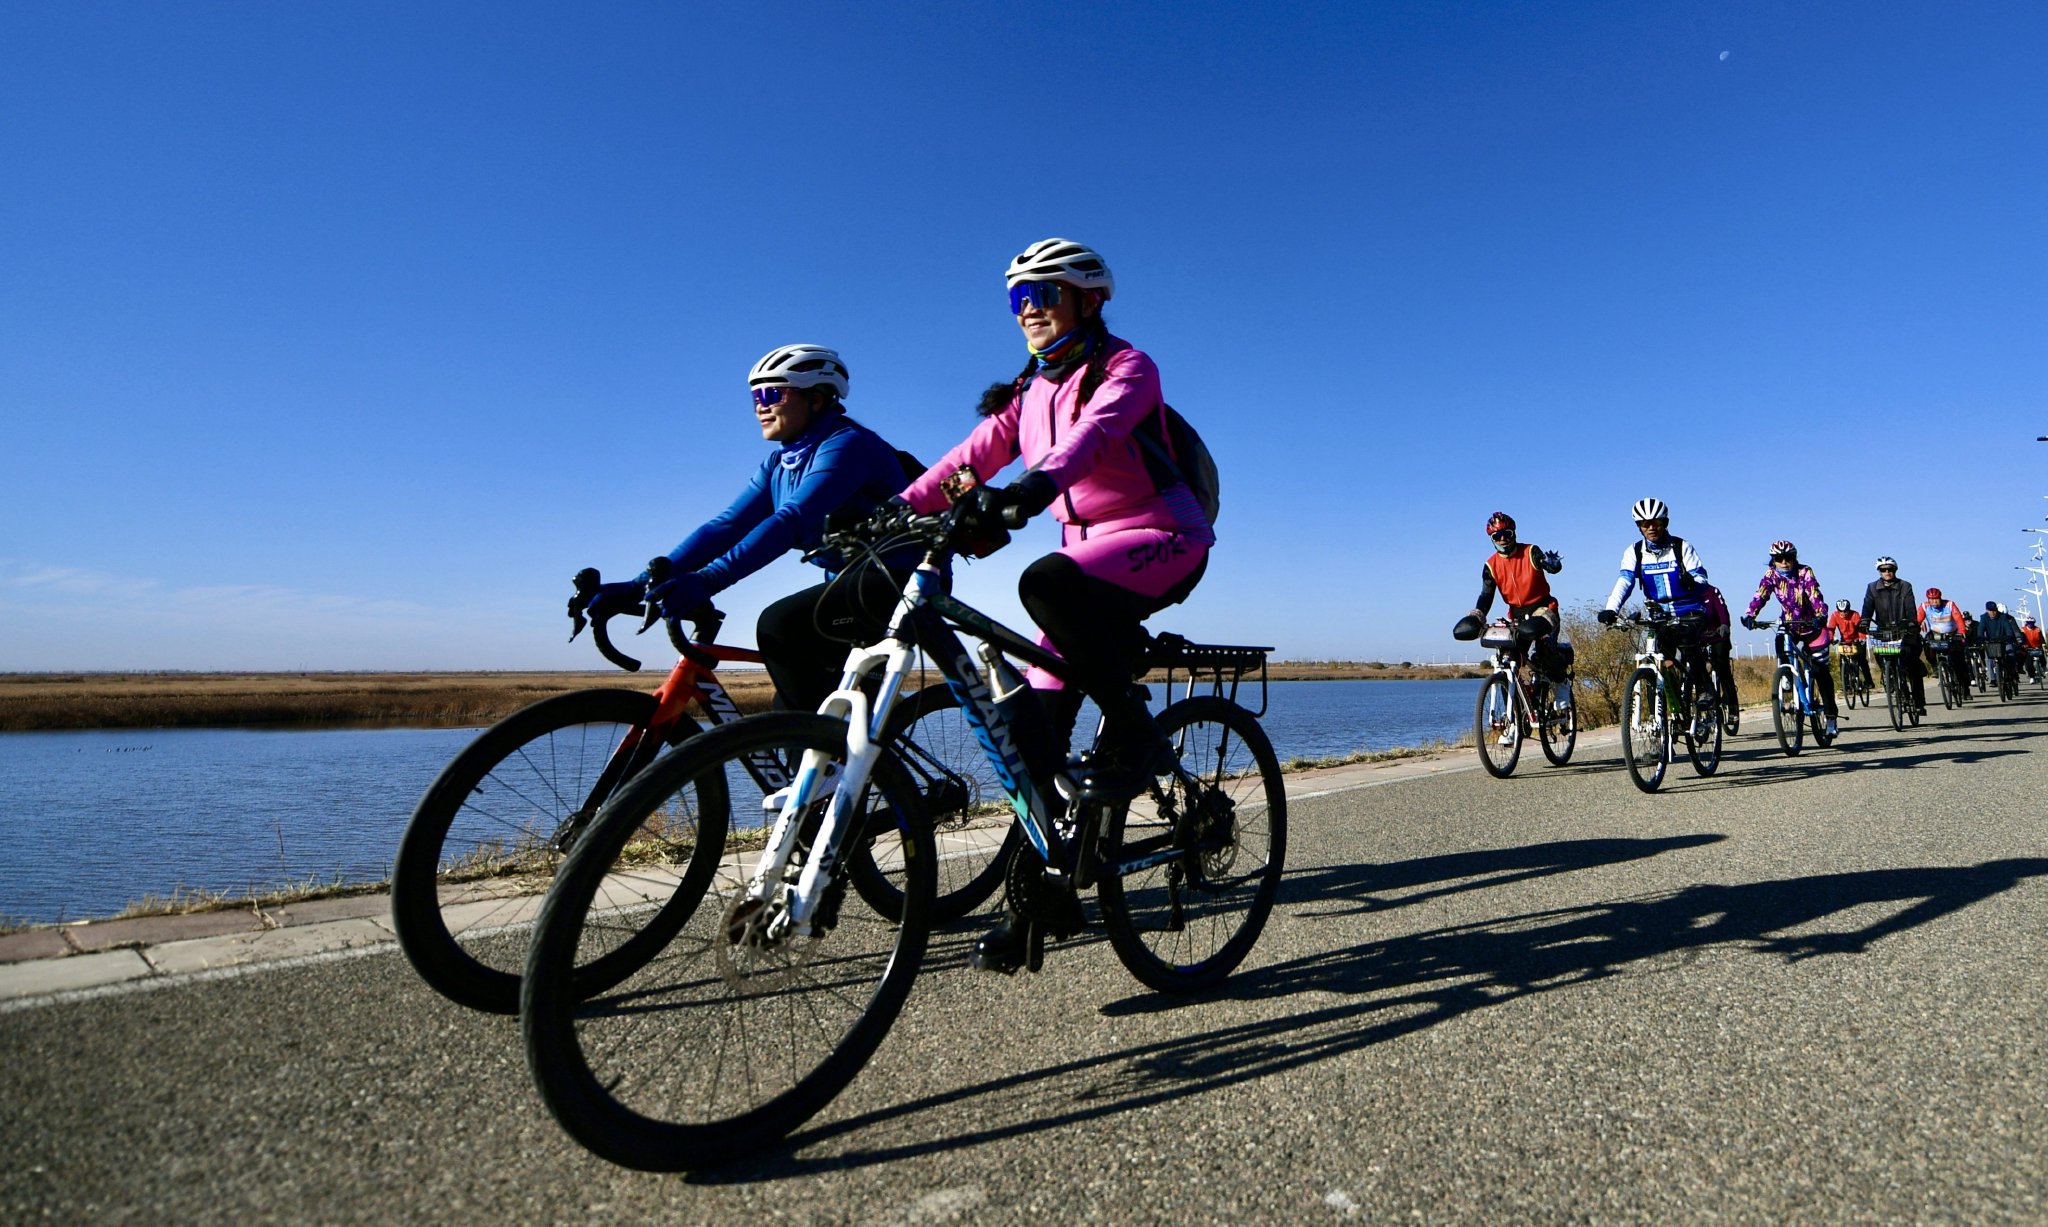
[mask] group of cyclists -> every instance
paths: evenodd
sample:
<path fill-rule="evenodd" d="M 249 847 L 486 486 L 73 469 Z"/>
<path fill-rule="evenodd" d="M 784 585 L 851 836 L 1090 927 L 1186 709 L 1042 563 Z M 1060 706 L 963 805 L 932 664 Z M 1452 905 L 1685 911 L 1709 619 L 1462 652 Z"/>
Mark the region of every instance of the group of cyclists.
<path fill-rule="evenodd" d="M 679 619 L 794 548 L 833 575 L 846 561 L 819 551 L 829 517 L 932 512 L 960 503 L 962 515 L 994 532 L 1049 510 L 1061 526 L 1059 548 L 1028 565 L 1018 581 L 1022 605 L 1041 631 L 1041 643 L 1069 663 L 1079 690 L 1036 668 L 1027 677 L 1052 726 L 1039 758 L 1064 758 L 1084 692 L 1097 699 L 1106 719 L 1097 762 L 1109 779 L 1138 785 L 1167 748 L 1128 682 L 1143 667 L 1147 617 L 1186 598 L 1202 578 L 1216 534 L 1199 498 L 1177 472 L 1148 461 L 1168 431 L 1160 374 L 1151 357 L 1110 332 L 1104 314 L 1116 286 L 1106 259 L 1083 244 L 1055 237 L 1027 246 L 1005 269 L 1007 306 L 1029 354 L 1019 374 L 984 391 L 975 428 L 934 464 L 922 467 L 848 412 L 849 367 L 837 351 L 817 344 L 784 344 L 760 358 L 747 378 L 762 439 L 776 445 L 738 497 L 634 580 L 602 585 L 587 601 L 592 614 L 646 604 Z M 1966 645 L 1974 638 L 2023 656 L 2042 639 L 2032 618 L 2022 628 L 1992 606 L 1975 622 L 1933 588 L 1918 604 L 1890 558 L 1881 558 L 1859 614 L 1842 600 L 1831 616 L 1814 571 L 1781 539 L 1740 621 L 1746 626 L 1774 598 L 1819 661 L 1816 676 L 1831 736 L 1839 713 L 1825 656 L 1831 641 L 1861 646 L 1869 629 L 1907 640 L 1914 701 L 1924 707 L 1922 648 L 1955 652 L 1959 675 L 1967 677 Z M 768 605 L 756 628 L 780 706 L 813 710 L 837 684 L 847 643 L 874 641 L 918 557 L 885 557 L 842 583 L 818 583 Z M 1684 638 L 1703 646 L 1724 692 L 1727 731 L 1739 728 L 1729 607 L 1690 543 L 1670 533 L 1668 506 L 1648 497 L 1631 509 L 1640 537 L 1630 543 L 1599 619 L 1610 625 L 1636 586 L 1673 617 L 1656 625 L 1659 652 L 1668 656 Z M 1569 676 L 1570 658 L 1557 642 L 1561 621 L 1547 577 L 1561 570 L 1561 557 L 1518 540 L 1514 518 L 1498 512 L 1485 525 L 1495 549 L 1482 568 L 1482 591 L 1467 621 L 1483 620 L 1497 594 L 1529 634 L 1539 667 L 1556 682 Z M 1023 959 L 1021 928 L 1008 916 L 976 946 L 976 966 L 1013 972 Z M 1019 459 L 1025 472 L 1006 485 L 991 481 Z M 1027 764 L 1036 775 L 1057 766 L 1042 760 Z"/>
<path fill-rule="evenodd" d="M 981 394 L 978 425 L 934 464 L 917 471 L 905 454 L 847 413 L 849 370 L 838 351 L 818 345 L 783 345 L 759 359 L 747 377 L 762 438 L 777 445 L 733 503 L 667 552 L 666 563 L 630 581 L 604 585 L 588 600 L 593 615 L 649 602 L 667 617 L 681 618 L 793 548 L 832 574 L 848 561 L 818 553 L 829 518 L 932 513 L 960 503 L 962 517 L 992 533 L 1049 510 L 1062 528 L 1059 548 L 1026 567 L 1018 582 L 1022 605 L 1042 632 L 1039 642 L 1068 663 L 1079 690 L 1035 667 L 1027 678 L 1053 730 L 1027 767 L 1044 779 L 1064 760 L 1084 693 L 1096 700 L 1106 719 L 1096 758 L 1096 787 L 1137 790 L 1169 749 L 1131 685 L 1148 647 L 1145 618 L 1186 598 L 1202 577 L 1215 536 L 1208 516 L 1184 479 L 1148 460 L 1143 433 L 1164 437 L 1167 413 L 1158 368 L 1147 354 L 1111 333 L 1103 314 L 1116 286 L 1107 260 L 1084 244 L 1057 237 L 1031 244 L 1006 269 L 1007 305 L 1029 354 L 1020 372 Z M 848 643 L 874 643 L 919 557 L 913 553 L 854 570 L 849 583 L 820 583 L 774 602 L 759 616 L 758 635 L 780 706 L 814 710 L 838 683 Z M 1009 974 L 1025 963 L 1026 925 L 1011 912 L 974 947 L 974 966 Z M 1008 485 L 990 482 L 1018 459 L 1026 470 Z"/>
<path fill-rule="evenodd" d="M 1831 612 L 1813 568 L 1800 562 L 1796 543 L 1781 538 L 1768 546 L 1768 565 L 1740 618 L 1735 620 L 1692 544 L 1670 533 L 1670 508 L 1660 499 L 1644 498 L 1630 508 L 1639 536 L 1622 551 L 1617 579 L 1597 617 L 1603 625 L 1615 625 L 1623 605 L 1638 586 L 1662 616 L 1650 624 L 1659 656 L 1670 662 L 1683 642 L 1706 654 L 1721 692 L 1724 729 L 1739 732 L 1739 696 L 1731 662 L 1733 623 L 1755 629 L 1758 614 L 1774 599 L 1781 608 L 1783 625 L 1810 661 L 1830 740 L 1838 734 L 1837 688 L 1827 661 L 1831 647 L 1841 644 L 1844 669 L 1856 669 L 1864 687 L 1871 687 L 1867 644 L 1872 635 L 1899 643 L 1913 703 L 1925 714 L 1925 676 L 1944 659 L 1965 695 L 1973 677 L 1969 656 L 1974 648 L 1993 654 L 2001 670 L 2023 669 L 2037 679 L 2042 669 L 2043 633 L 2033 616 L 2020 622 L 1992 601 L 1977 618 L 1932 587 L 1917 599 L 1911 584 L 1899 578 L 1897 560 L 1885 555 L 1876 560 L 1877 578 L 1867 585 L 1860 611 L 1842 598 Z M 1533 647 L 1534 664 L 1555 684 L 1567 680 L 1571 657 L 1558 646 L 1559 613 L 1546 576 L 1562 570 L 1560 555 L 1519 542 L 1513 517 L 1496 511 L 1485 524 L 1495 550 L 1484 562 L 1479 599 L 1453 632 L 1460 638 L 1476 637 L 1497 593 Z M 1569 701 L 1562 686 L 1554 691 L 1561 707 Z"/>

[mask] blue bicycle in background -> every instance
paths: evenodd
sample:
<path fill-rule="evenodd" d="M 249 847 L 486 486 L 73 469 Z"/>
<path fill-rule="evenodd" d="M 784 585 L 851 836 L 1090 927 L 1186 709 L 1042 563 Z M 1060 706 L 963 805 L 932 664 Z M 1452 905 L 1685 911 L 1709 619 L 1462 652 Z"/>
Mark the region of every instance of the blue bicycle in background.
<path fill-rule="evenodd" d="M 1824 658 L 1816 663 L 1807 645 L 1819 632 L 1817 622 L 1754 621 L 1753 629 L 1777 629 L 1773 644 L 1778 662 L 1772 685 L 1772 714 L 1779 744 L 1789 757 L 1801 753 L 1804 733 L 1809 727 L 1816 746 L 1827 748 L 1835 738 L 1827 733 L 1825 717 L 1818 704 L 1813 681 L 1813 669 L 1828 667 Z"/>

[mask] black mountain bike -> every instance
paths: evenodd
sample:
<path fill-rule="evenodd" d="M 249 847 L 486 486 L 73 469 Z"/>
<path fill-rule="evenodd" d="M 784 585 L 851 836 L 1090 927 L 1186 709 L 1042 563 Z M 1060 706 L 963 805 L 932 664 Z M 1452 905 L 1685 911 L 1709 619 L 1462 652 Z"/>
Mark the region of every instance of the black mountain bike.
<path fill-rule="evenodd" d="M 1969 687 L 1963 679 L 1964 655 L 1953 635 L 1935 633 L 1926 636 L 1927 649 L 1932 658 L 1941 696 L 1945 708 L 1951 709 L 1963 706 L 1969 699 Z"/>
<path fill-rule="evenodd" d="M 1913 702 L 1911 682 L 1907 672 L 1909 668 L 1903 633 L 1896 628 L 1886 628 L 1868 638 L 1868 646 L 1878 668 L 1886 700 L 1888 717 L 1895 731 L 1918 725 L 1921 718 L 1917 705 Z"/>

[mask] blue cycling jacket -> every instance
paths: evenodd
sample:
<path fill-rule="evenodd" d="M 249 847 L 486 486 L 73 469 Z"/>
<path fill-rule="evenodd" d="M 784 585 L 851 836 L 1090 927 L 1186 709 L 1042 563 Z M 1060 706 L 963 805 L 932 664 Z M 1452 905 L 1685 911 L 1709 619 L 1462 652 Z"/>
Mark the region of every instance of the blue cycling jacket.
<path fill-rule="evenodd" d="M 1668 537 L 1662 549 L 1653 548 L 1639 539 L 1624 550 L 1618 579 L 1604 608 L 1617 611 L 1628 598 L 1638 581 L 1642 583 L 1645 598 L 1669 606 L 1674 613 L 1685 614 L 1703 610 L 1708 574 L 1691 544 L 1678 537 Z"/>
<path fill-rule="evenodd" d="M 896 450 L 872 430 L 836 412 L 769 456 L 735 501 L 680 542 L 668 555 L 679 571 L 700 571 L 714 594 L 766 566 L 789 549 L 813 549 L 821 542 L 826 516 L 846 505 L 868 512 L 899 491 L 908 481 Z M 829 570 L 833 559 L 815 560 Z"/>

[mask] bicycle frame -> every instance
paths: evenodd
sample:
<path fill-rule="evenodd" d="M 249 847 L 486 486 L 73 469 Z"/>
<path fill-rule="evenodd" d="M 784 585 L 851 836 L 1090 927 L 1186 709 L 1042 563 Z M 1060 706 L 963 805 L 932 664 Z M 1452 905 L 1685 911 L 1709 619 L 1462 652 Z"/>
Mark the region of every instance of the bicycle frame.
<path fill-rule="evenodd" d="M 704 641 L 676 641 L 681 654 L 666 680 L 654 692 L 657 708 L 645 730 L 631 729 L 621 740 L 569 822 L 553 837 L 558 844 L 596 811 L 598 804 L 613 794 L 624 780 L 641 768 L 671 738 L 671 732 L 694 701 L 711 725 L 717 726 L 741 719 L 740 711 L 716 675 L 716 669 L 724 662 L 764 663 L 765 658 L 758 650 L 708 642 L 722 618 L 714 609 Z M 766 789 L 785 787 L 789 781 L 786 770 L 770 755 L 762 754 L 747 763 L 748 772 Z"/>
<path fill-rule="evenodd" d="M 1781 621 L 1774 645 L 1779 664 L 1790 669 L 1794 678 L 1795 694 L 1801 716 L 1810 716 L 1816 713 L 1811 673 L 1812 661 L 1807 657 L 1804 643 L 1795 645 L 1790 634 Z"/>
<path fill-rule="evenodd" d="M 1659 616 L 1631 616 L 1642 627 L 1642 639 L 1634 662 L 1637 667 L 1656 667 L 1667 711 L 1677 712 L 1679 695 L 1673 689 L 1673 672 L 1677 673 L 1680 683 L 1689 677 L 1698 682 L 1711 681 L 1711 670 L 1707 664 L 1704 646 L 1681 637 L 1675 644 L 1671 656 L 1667 658 L 1658 651 L 1658 630 L 1675 630 L 1678 625 L 1677 619 L 1667 612 Z"/>
<path fill-rule="evenodd" d="M 934 548 L 907 580 L 882 641 L 850 649 L 839 686 L 820 704 L 819 713 L 846 723 L 846 755 L 813 844 L 815 854 L 805 864 L 769 937 L 810 935 L 819 902 L 854 824 L 846 818 L 866 789 L 883 746 L 880 734 L 903 691 L 903 680 L 921 649 L 960 699 L 962 714 L 996 774 L 1027 839 L 1046 865 L 1056 872 L 1069 865 L 1076 888 L 1094 880 L 1085 857 L 1071 857 L 1074 844 L 1087 844 L 1094 824 L 1083 821 L 1071 843 L 1056 831 L 1046 801 L 1027 768 L 1008 715 L 998 704 L 1015 691 L 997 694 L 993 680 L 977 668 L 955 628 L 982 642 L 984 653 L 999 652 L 1022 659 L 1065 680 L 1072 676 L 1064 660 L 950 595 L 950 553 Z M 746 898 L 766 903 L 775 884 L 782 881 L 794 850 L 795 826 L 826 784 L 827 756 L 813 749 L 800 762 L 746 890 Z M 1107 871 L 1122 877 L 1182 857 L 1187 850 L 1172 847 L 1121 862 Z M 879 671 L 880 683 L 872 700 L 861 687 L 861 680 Z"/>

